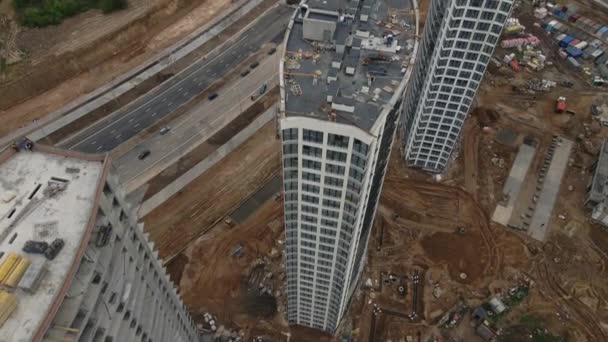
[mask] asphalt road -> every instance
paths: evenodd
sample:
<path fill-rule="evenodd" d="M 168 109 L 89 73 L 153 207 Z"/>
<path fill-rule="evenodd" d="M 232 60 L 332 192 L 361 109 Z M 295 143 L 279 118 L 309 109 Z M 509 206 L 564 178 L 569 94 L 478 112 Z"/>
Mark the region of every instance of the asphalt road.
<path fill-rule="evenodd" d="M 278 82 L 278 66 L 281 56 L 281 48 L 272 56 L 263 55 L 264 59 L 260 60 L 260 65 L 245 77 L 239 78 L 223 86 L 221 90 L 222 96 L 212 101 L 202 101 L 194 106 L 185 113 L 169 123 L 170 131 L 164 134 L 157 132 L 121 155 L 115 154 L 113 162 L 117 169 L 115 170 L 125 190 L 129 193 L 147 182 L 171 165 L 175 165 L 181 157 L 185 155 L 228 125 L 255 102 L 251 100 L 251 95 L 259 93 L 262 85 L 266 84 L 268 89 L 273 88 Z M 139 160 L 138 155 L 145 150 L 151 151 L 150 155 L 143 160 Z"/>
<path fill-rule="evenodd" d="M 62 147 L 92 153 L 107 152 L 134 136 L 141 131 L 186 103 L 192 98 L 207 88 L 215 81 L 230 72 L 250 55 L 257 51 L 262 45 L 271 42 L 280 43 L 293 9 L 286 6 L 280 5 L 269 12 L 248 29 L 240 34 L 235 41 L 221 47 L 216 51 L 192 64 L 187 68 L 136 100 L 106 118 L 99 121 L 58 145 Z M 220 98 L 222 92 L 217 92 Z"/>

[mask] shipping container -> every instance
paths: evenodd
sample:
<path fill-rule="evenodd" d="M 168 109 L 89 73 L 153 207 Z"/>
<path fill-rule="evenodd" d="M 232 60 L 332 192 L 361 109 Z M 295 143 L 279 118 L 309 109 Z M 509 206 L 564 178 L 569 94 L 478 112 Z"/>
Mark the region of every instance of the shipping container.
<path fill-rule="evenodd" d="M 559 43 L 560 46 L 564 48 L 568 46 L 571 41 L 575 39 L 574 38 L 570 36 L 566 36 L 566 37 L 562 39 Z"/>
<path fill-rule="evenodd" d="M 577 58 L 581 56 L 582 55 L 582 51 L 579 49 L 573 46 L 568 46 L 566 49 L 567 54 L 572 57 Z"/>
<path fill-rule="evenodd" d="M 583 50 L 588 47 L 588 43 L 586 41 L 583 41 L 579 42 L 580 43 L 574 45 L 574 47 L 579 48 L 577 49 Z"/>
<path fill-rule="evenodd" d="M 596 59 L 595 63 L 598 65 L 602 65 L 606 63 L 607 60 L 608 62 L 608 54 L 602 54 L 601 56 Z"/>
<path fill-rule="evenodd" d="M 567 59 L 570 64 L 574 67 L 576 68 L 580 68 L 581 66 L 581 65 L 576 59 L 572 57 L 568 57 Z"/>
<path fill-rule="evenodd" d="M 558 42 L 559 42 L 565 38 L 566 36 L 566 34 L 560 33 L 558 34 L 553 38 Z"/>
<path fill-rule="evenodd" d="M 598 68 L 598 69 L 600 73 L 603 78 L 608 79 L 608 66 L 604 65 L 600 65 Z"/>
<path fill-rule="evenodd" d="M 599 49 L 597 49 L 591 53 L 591 57 L 595 60 L 597 59 L 604 54 L 604 52 L 603 50 L 598 48 Z"/>

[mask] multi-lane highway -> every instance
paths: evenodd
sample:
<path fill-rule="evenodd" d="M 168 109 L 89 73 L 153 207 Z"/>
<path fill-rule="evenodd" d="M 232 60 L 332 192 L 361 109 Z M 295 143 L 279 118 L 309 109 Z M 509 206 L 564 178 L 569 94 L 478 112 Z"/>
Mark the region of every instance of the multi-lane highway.
<path fill-rule="evenodd" d="M 164 134 L 157 133 L 149 137 L 134 148 L 116 159 L 117 173 L 121 182 L 128 193 L 136 189 L 147 182 L 195 148 L 232 122 L 247 108 L 252 105 L 251 95 L 259 92 L 262 84 L 266 84 L 267 91 L 275 86 L 278 82 L 278 65 L 281 54 L 280 49 L 276 54 L 269 56 L 260 61 L 260 65 L 247 76 L 225 86 L 222 90 L 222 96 L 211 102 L 207 101 L 202 102 L 172 122 L 170 131 Z M 149 156 L 142 160 L 138 160 L 138 155 L 145 150 L 152 152 Z"/>
<path fill-rule="evenodd" d="M 87 152 L 101 152 L 110 151 L 139 132 L 175 110 L 206 89 L 214 82 L 230 72 L 264 44 L 271 42 L 281 42 L 292 9 L 286 6 L 280 5 L 270 11 L 249 28 L 236 37 L 234 42 L 229 42 L 219 47 L 210 54 L 194 63 L 145 95 L 118 111 L 94 124 L 59 144 L 62 147 Z M 220 90 L 219 97 L 223 96 Z"/>

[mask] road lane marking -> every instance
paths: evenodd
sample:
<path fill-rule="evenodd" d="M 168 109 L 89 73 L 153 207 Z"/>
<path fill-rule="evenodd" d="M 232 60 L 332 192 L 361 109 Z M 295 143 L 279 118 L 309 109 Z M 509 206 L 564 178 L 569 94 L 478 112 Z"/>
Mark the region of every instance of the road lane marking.
<path fill-rule="evenodd" d="M 209 59 L 204 58 L 204 59 L 198 61 L 176 75 L 170 79 L 176 83 L 170 82 L 168 89 L 163 89 L 160 93 L 155 95 L 149 100 L 140 105 L 138 105 L 126 114 L 131 114 L 142 108 L 147 104 L 168 93 L 173 89 L 184 81 L 189 80 L 188 76 L 192 76 L 194 68 L 200 69 L 209 67 L 219 59 L 223 63 L 224 56 L 228 56 L 230 52 L 236 48 L 242 48 L 247 45 L 244 41 L 248 38 L 244 36 L 242 37 L 238 37 L 236 41 L 230 41 L 227 47 L 224 43 L 216 48 L 226 48 L 222 51 L 218 51 L 218 55 L 214 56 Z M 120 124 L 123 120 L 118 119 L 101 128 L 94 134 L 90 135 L 74 145 L 70 148 L 74 148 L 82 144 L 105 131 L 115 125 Z M 247 35 L 251 33 L 266 32 L 275 29 L 274 25 L 267 25 L 266 27 L 262 27 L 258 30 L 252 25 L 249 32 L 244 34 Z M 215 51 L 211 51 L 211 56 Z M 203 83 L 199 83 L 200 86 Z"/>
<path fill-rule="evenodd" d="M 134 118 L 132 118 L 127 122 L 130 123 L 134 121 Z"/>
<path fill-rule="evenodd" d="M 153 117 L 157 115 L 157 112 L 154 112 L 154 114 L 153 112 L 151 116 Z"/>
<path fill-rule="evenodd" d="M 170 107 L 172 106 L 173 102 L 169 102 L 167 106 Z"/>
<path fill-rule="evenodd" d="M 182 92 L 183 88 L 184 87 L 180 87 L 177 91 L 178 92 Z"/>
<path fill-rule="evenodd" d="M 146 113 L 150 111 L 151 107 L 147 107 L 149 108 L 146 108 L 145 113 L 146 111 Z"/>
<path fill-rule="evenodd" d="M 165 102 L 166 101 L 166 97 L 162 99 L 161 102 Z"/>
<path fill-rule="evenodd" d="M 96 151 L 98 151 L 102 149 L 102 146 L 101 145 L 97 147 Z"/>
<path fill-rule="evenodd" d="M 133 127 L 134 128 L 138 128 L 136 127 L 140 126 L 140 123 L 136 123 Z"/>

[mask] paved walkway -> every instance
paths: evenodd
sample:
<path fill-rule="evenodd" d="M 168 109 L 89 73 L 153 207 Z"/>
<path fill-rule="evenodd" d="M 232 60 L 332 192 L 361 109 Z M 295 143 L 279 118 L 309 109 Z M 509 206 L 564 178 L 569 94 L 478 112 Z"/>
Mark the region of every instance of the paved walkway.
<path fill-rule="evenodd" d="M 533 238 L 540 241 L 545 241 L 548 230 L 552 212 L 560 189 L 561 182 L 569 161 L 569 156 L 573 146 L 573 142 L 567 139 L 561 138 L 560 145 L 556 147 L 554 154 L 549 167 L 539 195 L 536 208 L 530 224 L 529 235 Z"/>
<path fill-rule="evenodd" d="M 140 208 L 139 213 L 139 217 L 144 217 L 149 213 L 183 188 L 193 181 L 239 146 L 268 122 L 274 119 L 276 112 L 276 108 L 272 107 L 257 118 L 248 126 L 236 135 L 225 144 L 219 148 L 184 174 L 144 202 Z"/>

